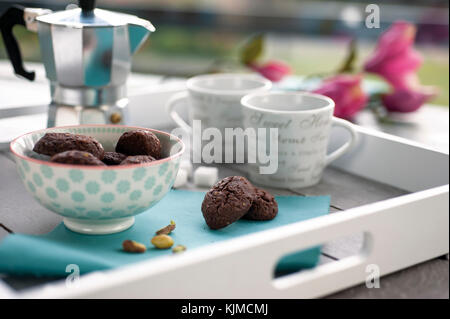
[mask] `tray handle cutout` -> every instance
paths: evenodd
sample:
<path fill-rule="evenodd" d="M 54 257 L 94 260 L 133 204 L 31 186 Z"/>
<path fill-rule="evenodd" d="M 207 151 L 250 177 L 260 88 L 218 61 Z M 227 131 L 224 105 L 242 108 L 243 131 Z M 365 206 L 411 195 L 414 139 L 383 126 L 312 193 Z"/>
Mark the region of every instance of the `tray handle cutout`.
<path fill-rule="evenodd" d="M 341 276 L 346 276 L 350 273 L 357 277 L 359 281 L 364 281 L 371 280 L 377 265 L 366 264 L 372 250 L 374 238 L 368 231 L 365 232 L 338 237 L 317 245 L 312 245 L 310 248 L 298 250 L 291 250 L 280 257 L 274 265 L 272 281 L 274 287 L 279 290 L 288 289 L 294 289 L 298 286 L 306 287 L 308 286 L 313 287 L 320 284 L 325 276 L 329 277 L 329 282 L 335 280 L 339 281 Z M 339 253 L 339 257 L 335 258 L 323 257 L 331 260 L 313 267 L 309 267 L 306 263 L 304 268 L 296 270 L 292 268 L 286 267 L 287 263 L 289 267 L 289 260 L 302 255 L 307 257 L 307 254 L 315 254 L 314 250 L 319 250 L 326 255 L 326 246 L 336 245 L 345 240 L 350 240 L 355 238 L 359 239 L 360 243 L 354 243 L 354 246 L 350 249 Z"/>

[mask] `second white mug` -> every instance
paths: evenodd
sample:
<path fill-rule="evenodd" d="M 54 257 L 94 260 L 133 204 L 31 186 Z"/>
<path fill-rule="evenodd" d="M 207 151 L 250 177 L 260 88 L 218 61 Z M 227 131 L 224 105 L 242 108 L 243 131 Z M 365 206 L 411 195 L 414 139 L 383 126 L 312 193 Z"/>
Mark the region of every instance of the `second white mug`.
<path fill-rule="evenodd" d="M 277 161 L 273 171 L 261 174 L 261 163 L 248 163 L 249 177 L 255 183 L 267 186 L 283 188 L 297 188 L 310 186 L 316 184 L 320 181 L 324 168 L 333 161 L 348 151 L 356 144 L 358 134 L 350 122 L 334 117 L 333 113 L 335 105 L 332 99 L 322 95 L 302 92 L 267 92 L 247 95 L 242 99 L 244 128 L 249 129 L 266 131 L 276 129 L 276 135 L 269 138 L 277 140 L 275 154 Z M 342 146 L 328 155 L 327 148 L 332 126 L 339 126 L 347 130 L 350 134 L 350 139 Z M 261 146 L 267 145 L 268 134 L 256 137 L 262 141 Z M 258 140 L 258 153 L 260 145 Z"/>

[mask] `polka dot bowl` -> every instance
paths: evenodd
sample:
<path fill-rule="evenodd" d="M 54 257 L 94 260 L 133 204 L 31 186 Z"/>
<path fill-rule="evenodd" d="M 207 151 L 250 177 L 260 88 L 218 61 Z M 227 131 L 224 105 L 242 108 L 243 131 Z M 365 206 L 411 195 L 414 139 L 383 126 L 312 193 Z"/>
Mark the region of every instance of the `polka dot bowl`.
<path fill-rule="evenodd" d="M 62 164 L 49 162 L 47 158 L 32 151 L 36 142 L 47 132 L 66 132 L 91 136 L 97 139 L 103 146 L 106 151 L 113 151 L 119 138 L 124 132 L 138 128 L 134 127 L 111 125 L 81 125 L 73 126 L 50 128 L 29 133 L 19 137 L 11 142 L 10 148 L 15 158 L 17 171 L 26 188 L 38 202 L 55 213 L 63 216 L 65 226 L 76 232 L 88 234 L 109 234 L 125 230 L 134 224 L 134 216 L 147 210 L 159 202 L 171 188 L 177 174 L 181 157 L 185 147 L 182 141 L 177 137 L 171 134 L 151 129 L 140 128 L 151 131 L 159 138 L 162 146 L 162 159 L 149 163 L 118 166 L 87 166 Z"/>

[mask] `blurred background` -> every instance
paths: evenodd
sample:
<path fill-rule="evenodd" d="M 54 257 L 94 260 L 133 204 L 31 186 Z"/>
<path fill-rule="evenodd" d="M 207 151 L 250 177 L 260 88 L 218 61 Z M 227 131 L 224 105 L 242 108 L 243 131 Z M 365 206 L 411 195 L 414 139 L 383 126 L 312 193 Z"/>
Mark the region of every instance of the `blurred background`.
<path fill-rule="evenodd" d="M 337 0 L 333 1 L 265 0 L 97 0 L 97 6 L 105 9 L 131 13 L 150 20 L 156 26 L 157 30 L 133 59 L 133 68 L 136 72 L 160 74 L 171 76 L 189 76 L 205 72 L 217 67 L 237 69 L 245 68 L 238 63 L 238 52 L 247 39 L 253 35 L 262 32 L 266 34 L 264 58 L 281 60 L 290 65 L 294 74 L 307 75 L 330 72 L 336 70 L 345 58 L 350 40 L 356 37 L 358 51 L 357 62 L 360 66 L 372 50 L 380 34 L 395 21 L 401 19 L 414 23 L 417 27 L 416 49 L 422 53 L 425 60 L 419 72 L 421 84 L 438 86 L 440 92 L 431 103 L 449 106 L 449 54 L 448 47 L 449 15 L 448 0 L 405 0 L 379 1 L 381 25 L 379 29 L 367 29 L 364 24 L 366 16 L 365 7 L 374 1 L 353 1 Z M 18 38 L 26 61 L 40 61 L 37 35 L 17 26 L 14 31 Z M 25 6 L 49 8 L 53 10 L 62 10 L 69 4 L 78 1 L 48 0 L 34 1 L 0 0 L 0 13 L 13 3 Z M 6 52 L 0 40 L 0 59 L 6 58 Z"/>

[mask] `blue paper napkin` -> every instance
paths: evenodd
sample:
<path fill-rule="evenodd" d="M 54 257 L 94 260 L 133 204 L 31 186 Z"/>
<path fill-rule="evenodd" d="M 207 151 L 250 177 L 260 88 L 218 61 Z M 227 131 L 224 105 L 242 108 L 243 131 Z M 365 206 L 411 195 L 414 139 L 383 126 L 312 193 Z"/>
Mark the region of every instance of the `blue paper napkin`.
<path fill-rule="evenodd" d="M 140 261 L 172 254 L 171 250 L 158 250 L 152 247 L 144 254 L 132 254 L 121 251 L 122 242 L 127 239 L 132 239 L 150 246 L 150 239 L 154 236 L 155 231 L 165 226 L 173 219 L 176 223 L 176 229 L 171 235 L 176 244 L 183 244 L 190 250 L 213 243 L 241 236 L 328 214 L 330 197 L 326 196 L 311 197 L 283 196 L 276 197 L 279 207 L 279 212 L 276 218 L 270 221 L 258 221 L 240 220 L 225 228 L 218 230 L 210 230 L 205 223 L 200 209 L 205 193 L 179 190 L 172 190 L 156 205 L 147 211 L 137 216 L 135 225 L 125 231 L 110 235 L 85 235 L 72 232 L 61 224 L 48 234 L 38 236 L 34 235 L 12 234 L 7 236 L 0 244 L 0 273 L 63 276 L 67 275 L 66 270 L 67 265 L 72 264 L 78 265 L 81 273 L 114 268 Z M 320 246 L 303 251 L 295 253 L 282 259 L 278 265 L 277 271 L 288 272 L 316 266 L 320 253 Z"/>

